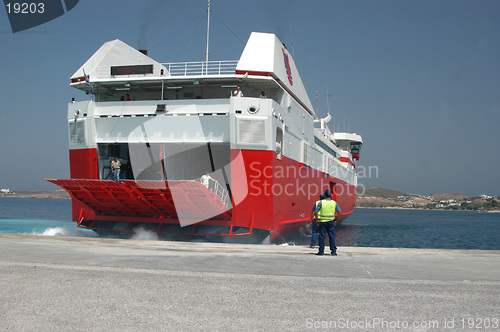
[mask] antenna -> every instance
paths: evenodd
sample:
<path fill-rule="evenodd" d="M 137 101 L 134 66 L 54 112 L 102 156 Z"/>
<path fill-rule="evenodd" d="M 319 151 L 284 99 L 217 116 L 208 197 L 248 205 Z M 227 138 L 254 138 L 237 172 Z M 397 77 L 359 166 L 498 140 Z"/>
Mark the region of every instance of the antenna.
<path fill-rule="evenodd" d="M 327 113 L 329 116 L 330 112 L 330 108 L 329 97 L 328 89 L 326 89 L 327 105 Z"/>
<path fill-rule="evenodd" d="M 206 75 L 208 74 L 208 70 L 209 52 L 209 37 L 210 19 L 210 0 L 208 0 L 208 10 L 207 29 L 207 38 L 206 55 L 205 74 Z"/>
<path fill-rule="evenodd" d="M 316 107 L 316 116 L 318 119 L 319 109 L 318 103 L 319 99 L 319 94 L 318 90 L 315 91 Z"/>

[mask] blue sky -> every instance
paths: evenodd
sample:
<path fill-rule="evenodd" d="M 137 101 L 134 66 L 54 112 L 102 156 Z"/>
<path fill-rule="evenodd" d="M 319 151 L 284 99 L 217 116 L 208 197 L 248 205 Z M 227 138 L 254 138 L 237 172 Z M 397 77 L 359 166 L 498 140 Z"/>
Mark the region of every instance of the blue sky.
<path fill-rule="evenodd" d="M 380 0 L 242 1 L 212 0 L 210 60 L 237 60 L 251 31 L 275 32 L 291 51 L 313 104 L 315 91 L 319 91 L 320 115 L 325 117 L 327 92 L 333 118 L 329 125 L 361 134 L 364 140 L 359 169 L 365 171 L 359 181 L 362 185 L 383 187 L 410 193 L 425 194 L 440 192 L 500 195 L 500 178 L 497 173 L 500 157 L 498 150 L 500 114 L 500 0 Z M 19 190 L 57 189 L 54 185 L 44 182 L 44 178 L 69 178 L 66 108 L 72 97 L 81 100 L 87 98 L 83 93 L 68 86 L 70 77 L 104 42 L 118 38 L 134 47 L 148 49 L 151 57 L 161 62 L 204 60 L 206 43 L 206 0 L 133 1 L 129 0 L 82 0 L 75 8 L 57 19 L 24 32 L 12 33 L 5 10 L 0 8 L 0 188 Z"/>

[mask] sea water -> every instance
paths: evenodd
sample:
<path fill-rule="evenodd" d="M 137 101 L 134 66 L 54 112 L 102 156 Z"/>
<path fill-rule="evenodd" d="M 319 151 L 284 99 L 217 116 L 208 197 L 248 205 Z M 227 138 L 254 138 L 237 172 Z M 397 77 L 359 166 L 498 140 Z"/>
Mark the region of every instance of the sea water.
<path fill-rule="evenodd" d="M 337 229 L 337 237 L 339 245 L 369 247 L 412 248 L 459 249 L 469 249 L 500 250 L 500 213 L 482 213 L 475 211 L 427 210 L 389 209 L 378 209 L 358 208 Z"/>
<path fill-rule="evenodd" d="M 407 248 L 468 249 L 500 250 L 500 213 L 482 213 L 471 211 L 411 210 L 395 209 L 378 209 L 358 208 L 341 225 L 337 226 L 337 246 L 344 246 Z M 66 199 L 45 199 L 0 197 L 0 233 L 30 234 L 52 236 L 62 235 L 67 236 L 97 236 L 95 232 L 77 227 L 75 222 L 71 222 L 71 201 Z M 299 245 L 305 245 L 310 243 L 310 234 L 303 234 L 288 243 Z M 156 239 L 146 234 L 139 234 L 139 239 Z"/>
<path fill-rule="evenodd" d="M 28 198 L 6 197 L 0 197 L 0 233 L 29 234 L 35 235 L 58 236 L 64 236 L 97 237 L 95 232 L 77 227 L 75 222 L 71 222 L 71 200 L 67 199 L 48 199 Z"/>

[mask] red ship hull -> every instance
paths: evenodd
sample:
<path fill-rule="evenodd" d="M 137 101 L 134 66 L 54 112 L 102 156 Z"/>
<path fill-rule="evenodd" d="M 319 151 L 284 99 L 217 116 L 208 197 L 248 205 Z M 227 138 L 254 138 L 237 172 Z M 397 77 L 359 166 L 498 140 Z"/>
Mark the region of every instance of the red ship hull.
<path fill-rule="evenodd" d="M 270 242 L 277 242 L 297 233 L 310 224 L 311 209 L 319 194 L 326 189 L 330 189 L 342 210 L 342 220 L 352 212 L 356 201 L 355 187 L 330 175 L 316 170 L 288 158 L 276 159 L 274 151 L 246 150 L 231 150 L 230 180 L 231 204 L 228 208 L 210 191 L 196 181 L 135 181 L 125 180 L 118 182 L 107 180 L 98 180 L 96 149 L 70 150 L 71 180 L 48 180 L 69 192 L 72 198 L 72 216 L 79 226 L 104 234 L 117 233 L 126 236 L 132 233 L 140 226 L 162 235 L 202 236 L 221 237 L 225 240 L 238 237 L 238 243 L 247 237 L 252 242 L 259 242 L 269 235 Z"/>

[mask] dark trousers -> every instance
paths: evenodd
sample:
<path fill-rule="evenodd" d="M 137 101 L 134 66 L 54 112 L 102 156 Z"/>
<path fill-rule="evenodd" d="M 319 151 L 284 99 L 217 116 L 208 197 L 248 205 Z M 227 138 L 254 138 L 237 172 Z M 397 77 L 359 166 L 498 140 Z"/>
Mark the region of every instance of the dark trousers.
<path fill-rule="evenodd" d="M 319 226 L 317 225 L 317 221 L 318 220 L 314 219 L 312 225 L 312 233 L 311 242 L 311 246 L 315 246 L 317 241 L 319 230 Z"/>
<path fill-rule="evenodd" d="M 319 253 L 324 253 L 325 245 L 326 234 L 328 234 L 331 253 L 336 253 L 337 248 L 335 244 L 335 225 L 333 219 L 332 221 L 324 222 L 320 222 L 319 233 Z"/>

